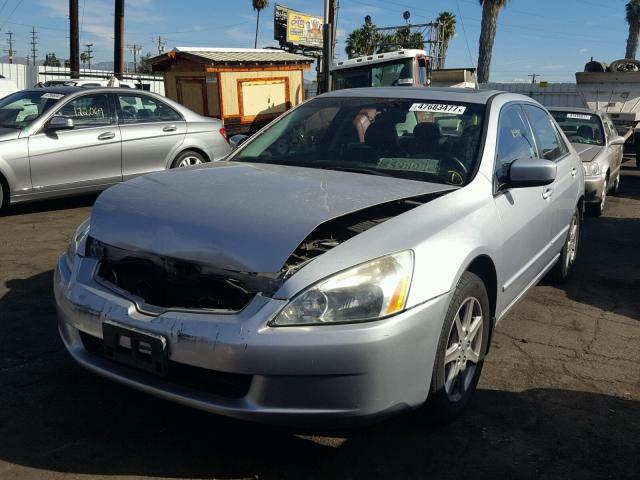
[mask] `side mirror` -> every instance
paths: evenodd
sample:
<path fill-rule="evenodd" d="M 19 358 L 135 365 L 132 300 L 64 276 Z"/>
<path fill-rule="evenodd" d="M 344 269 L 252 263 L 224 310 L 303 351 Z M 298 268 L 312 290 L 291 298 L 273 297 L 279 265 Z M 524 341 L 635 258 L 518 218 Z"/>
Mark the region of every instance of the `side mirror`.
<path fill-rule="evenodd" d="M 241 144 L 249 138 L 247 135 L 241 134 L 237 134 L 229 138 L 229 143 L 234 149 L 241 145 Z"/>
<path fill-rule="evenodd" d="M 513 162 L 510 166 L 508 172 L 507 177 L 504 181 L 506 188 L 518 188 L 540 186 L 548 185 L 555 180 L 557 172 L 557 167 L 555 163 L 549 160 L 539 159 L 521 159 Z"/>
<path fill-rule="evenodd" d="M 624 145 L 626 141 L 624 137 L 620 136 L 616 136 L 618 137 L 614 137 L 610 142 L 610 145 L 613 146 L 620 145 Z"/>
<path fill-rule="evenodd" d="M 46 125 L 46 129 L 50 131 L 65 130 L 74 129 L 74 121 L 70 118 L 59 116 L 55 116 L 50 119 Z"/>

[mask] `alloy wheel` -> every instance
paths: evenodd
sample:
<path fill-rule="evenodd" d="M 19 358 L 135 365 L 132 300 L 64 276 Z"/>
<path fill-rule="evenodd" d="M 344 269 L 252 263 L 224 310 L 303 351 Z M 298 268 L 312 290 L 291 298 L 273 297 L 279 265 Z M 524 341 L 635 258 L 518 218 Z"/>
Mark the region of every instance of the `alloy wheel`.
<path fill-rule="evenodd" d="M 605 179 L 603 187 L 603 192 L 601 196 L 600 203 L 600 211 L 603 212 L 605 207 L 607 192 L 608 184 L 607 179 Z"/>
<path fill-rule="evenodd" d="M 202 159 L 194 155 L 188 155 L 181 159 L 177 166 L 179 168 L 190 167 L 188 166 L 198 165 L 203 163 Z"/>
<path fill-rule="evenodd" d="M 578 218 L 574 215 L 570 226 L 569 235 L 567 246 L 566 258 L 566 262 L 567 270 L 574 262 L 577 254 L 578 238 Z"/>
<path fill-rule="evenodd" d="M 457 402 L 463 397 L 471 385 L 477 365 L 480 360 L 482 346 L 484 323 L 482 308 L 478 298 L 470 297 L 463 301 L 455 315 L 451 328 L 444 357 L 445 380 L 444 384 L 446 395 L 451 402 Z"/>

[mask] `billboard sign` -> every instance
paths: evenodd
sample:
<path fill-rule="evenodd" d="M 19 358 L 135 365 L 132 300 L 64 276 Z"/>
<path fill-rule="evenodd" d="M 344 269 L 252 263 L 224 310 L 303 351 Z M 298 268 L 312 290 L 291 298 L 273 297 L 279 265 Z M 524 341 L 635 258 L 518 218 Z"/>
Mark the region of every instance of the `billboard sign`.
<path fill-rule="evenodd" d="M 312 15 L 296 11 L 280 5 L 275 5 L 275 26 L 274 31 L 275 39 L 280 41 L 281 44 L 285 43 L 303 47 L 308 47 L 321 49 L 323 44 L 323 20 L 321 16 Z"/>

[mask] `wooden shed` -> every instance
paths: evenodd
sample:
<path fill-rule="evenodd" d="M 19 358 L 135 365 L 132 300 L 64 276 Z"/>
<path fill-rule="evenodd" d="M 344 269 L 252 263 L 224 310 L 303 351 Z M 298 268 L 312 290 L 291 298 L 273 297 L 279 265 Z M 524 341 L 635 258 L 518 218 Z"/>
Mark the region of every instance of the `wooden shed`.
<path fill-rule="evenodd" d="M 201 114 L 222 119 L 228 134 L 251 133 L 272 119 L 304 100 L 304 70 L 310 68 L 313 58 L 273 49 L 249 49 L 177 47 L 172 50 L 148 60 L 154 72 L 163 72 L 165 80 L 165 92 L 166 96 Z"/>

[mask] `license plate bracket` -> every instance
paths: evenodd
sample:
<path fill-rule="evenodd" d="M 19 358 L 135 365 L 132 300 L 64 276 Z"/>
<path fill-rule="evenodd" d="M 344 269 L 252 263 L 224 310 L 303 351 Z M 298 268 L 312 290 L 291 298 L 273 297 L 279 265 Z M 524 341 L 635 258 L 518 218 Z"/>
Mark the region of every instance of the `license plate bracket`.
<path fill-rule="evenodd" d="M 166 376 L 168 372 L 168 351 L 166 338 L 162 336 L 119 325 L 111 322 L 103 322 L 102 328 L 103 334 L 104 356 L 108 359 L 160 376 Z"/>

